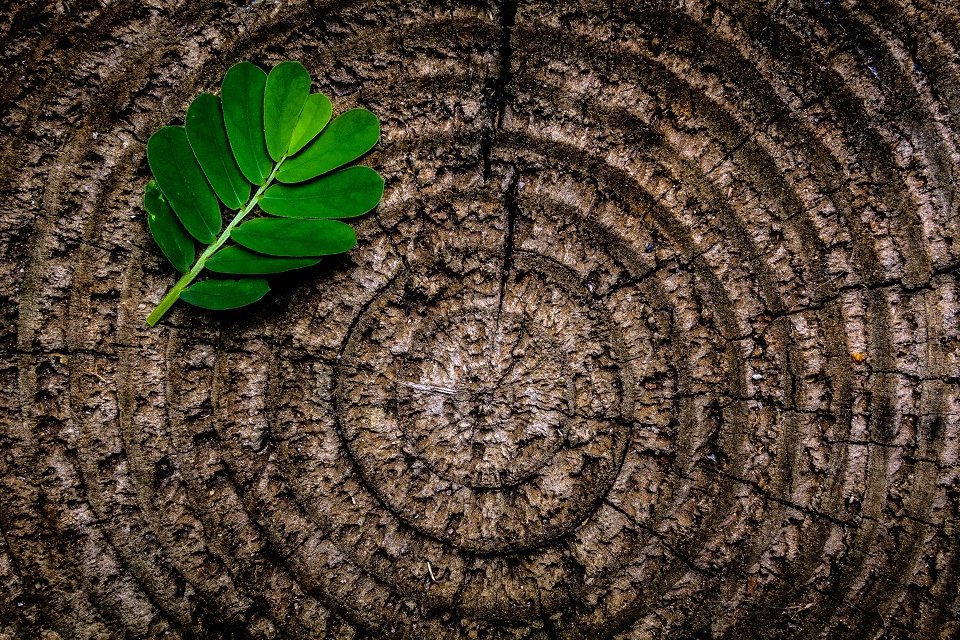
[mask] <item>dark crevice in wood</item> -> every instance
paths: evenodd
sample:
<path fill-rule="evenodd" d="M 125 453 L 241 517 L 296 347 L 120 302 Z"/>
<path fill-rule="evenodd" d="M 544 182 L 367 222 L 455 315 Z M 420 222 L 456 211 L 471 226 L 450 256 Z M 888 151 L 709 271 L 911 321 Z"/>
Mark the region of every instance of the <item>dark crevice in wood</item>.
<path fill-rule="evenodd" d="M 503 260 L 499 288 L 499 298 L 497 316 L 498 323 L 502 313 L 504 298 L 513 266 L 515 238 L 517 221 L 521 213 L 518 197 L 518 189 L 519 175 L 515 170 L 511 175 L 508 186 L 504 193 L 504 200 L 506 212 L 506 219 L 503 249 Z"/>
<path fill-rule="evenodd" d="M 512 78 L 513 50 L 512 39 L 520 0 L 500 0 L 498 15 L 500 23 L 500 37 L 498 45 L 498 72 L 496 77 L 489 80 L 486 84 L 488 122 L 481 133 L 481 153 L 484 180 L 489 181 L 492 176 L 492 161 L 491 157 L 493 142 L 496 135 L 502 128 L 508 100 L 508 87 Z"/>

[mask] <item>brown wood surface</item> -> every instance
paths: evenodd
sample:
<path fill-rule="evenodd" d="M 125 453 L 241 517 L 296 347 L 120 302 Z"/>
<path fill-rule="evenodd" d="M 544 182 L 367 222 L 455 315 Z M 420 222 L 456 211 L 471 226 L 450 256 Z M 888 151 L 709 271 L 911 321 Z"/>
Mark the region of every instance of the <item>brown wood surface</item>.
<path fill-rule="evenodd" d="M 960 185 L 960 7 L 955 0 L 743 0 L 423 2 L 155 2 L 5 2 L 0 13 L 0 638 L 616 639 L 867 638 L 951 639 L 960 636 L 960 469 Z M 358 224 L 359 248 L 303 273 L 274 278 L 275 292 L 253 309 L 215 315 L 182 305 L 153 330 L 143 320 L 175 278 L 149 236 L 140 200 L 148 174 L 144 142 L 156 128 L 179 119 L 196 93 L 215 89 L 227 66 L 245 58 L 267 67 L 284 58 L 302 61 L 339 110 L 362 104 L 382 117 L 383 142 L 367 161 L 387 178 L 383 204 Z"/>

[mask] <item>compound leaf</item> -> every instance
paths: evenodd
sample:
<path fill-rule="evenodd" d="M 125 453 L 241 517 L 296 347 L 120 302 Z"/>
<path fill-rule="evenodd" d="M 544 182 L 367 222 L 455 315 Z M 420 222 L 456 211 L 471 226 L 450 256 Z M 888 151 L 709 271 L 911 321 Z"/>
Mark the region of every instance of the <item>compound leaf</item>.
<path fill-rule="evenodd" d="M 250 197 L 250 184 L 241 172 L 232 153 L 224 121 L 220 98 L 208 93 L 202 93 L 193 100 L 188 109 L 185 120 L 185 128 L 190 146 L 208 181 L 220 199 L 228 209 L 239 210 Z"/>
<path fill-rule="evenodd" d="M 265 218 L 258 218 L 245 223 L 234 229 L 231 234 L 232 239 L 239 244 L 257 252 L 275 256 L 298 257 L 311 257 L 335 254 L 348 251 L 356 245 L 356 234 L 350 225 L 332 220 Z"/>
<path fill-rule="evenodd" d="M 310 182 L 293 185 L 278 184 L 270 187 L 265 191 L 260 201 L 260 207 L 266 212 L 278 216 L 296 218 L 349 218 L 367 213 L 377 206 L 384 192 L 384 180 L 375 170 L 364 166 L 355 166 L 328 174 Z"/>
<path fill-rule="evenodd" d="M 207 181 L 192 151 L 184 128 L 177 126 L 164 126 L 151 136 L 147 144 L 147 156 L 149 165 L 159 187 L 186 230 L 201 243 L 208 244 L 214 240 L 221 229 L 222 221 L 217 197 Z"/>
<path fill-rule="evenodd" d="M 279 273 L 312 266 L 319 262 L 320 258 L 295 258 L 271 256 L 254 252 L 239 246 L 229 246 L 221 249 L 206 262 L 206 267 L 211 271 L 224 274 L 251 275 L 258 275 Z"/>
<path fill-rule="evenodd" d="M 183 274 L 145 319 L 154 327 L 178 300 L 211 310 L 234 309 L 260 300 L 270 289 L 263 277 L 193 281 L 203 270 L 233 276 L 263 276 L 316 265 L 323 256 L 347 252 L 358 243 L 353 227 L 335 219 L 360 216 L 375 208 L 384 194 L 384 180 L 374 169 L 362 166 L 344 168 L 368 152 L 381 137 L 378 117 L 365 109 L 352 109 L 331 120 L 331 101 L 321 93 L 310 94 L 311 78 L 299 62 L 284 61 L 268 73 L 247 61 L 232 66 L 223 77 L 221 97 L 203 92 L 188 107 L 184 127 L 162 126 L 147 142 L 147 158 L 155 180 L 147 184 L 143 197 L 150 231 L 164 255 Z M 226 230 L 222 230 L 221 205 L 235 213 Z M 274 216 L 243 221 L 257 206 Z M 198 259 L 194 239 L 205 245 Z M 228 238 L 237 243 L 223 247 Z"/>
<path fill-rule="evenodd" d="M 212 310 L 223 310 L 236 308 L 248 305 L 261 299 L 270 289 L 266 280 L 261 278 L 249 278 L 237 280 L 206 280 L 198 282 L 184 289 L 180 295 L 181 299 L 195 306 Z"/>
<path fill-rule="evenodd" d="M 230 67 L 221 84 L 222 105 L 224 120 L 231 148 L 236 161 L 244 176 L 252 183 L 258 185 L 264 184 L 272 171 L 273 163 L 268 153 L 264 135 L 264 96 L 267 74 L 257 66 L 249 62 L 242 62 Z"/>
<path fill-rule="evenodd" d="M 264 118 L 263 123 L 268 151 L 273 160 L 278 161 L 286 154 L 301 113 L 310 91 L 311 80 L 308 72 L 299 62 L 286 61 L 274 66 L 267 78 L 264 96 Z"/>
<path fill-rule="evenodd" d="M 146 186 L 144 197 L 144 206 L 147 212 L 148 225 L 151 233 L 164 255 L 177 270 L 184 273 L 189 270 L 195 258 L 195 247 L 193 239 L 187 233 L 166 201 L 155 181 L 151 180 Z"/>
<path fill-rule="evenodd" d="M 307 97 L 292 135 L 287 154 L 292 156 L 302 149 L 305 145 L 315 138 L 330 120 L 332 112 L 332 106 L 329 99 L 323 93 L 312 93 Z"/>
<path fill-rule="evenodd" d="M 379 139 L 380 133 L 379 121 L 376 115 L 365 109 L 352 109 L 335 118 L 317 138 L 296 155 L 287 159 L 277 172 L 277 178 L 280 182 L 291 183 L 306 181 L 357 159 L 369 151 Z"/>

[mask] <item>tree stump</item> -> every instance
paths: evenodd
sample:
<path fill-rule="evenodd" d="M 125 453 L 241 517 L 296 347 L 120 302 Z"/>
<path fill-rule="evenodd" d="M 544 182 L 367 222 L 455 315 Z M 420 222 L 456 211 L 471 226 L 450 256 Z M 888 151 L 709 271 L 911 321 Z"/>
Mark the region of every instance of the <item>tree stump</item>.
<path fill-rule="evenodd" d="M 2 10 L 0 301 L 3 354 L 0 435 L 0 638 L 652 639 L 763 638 L 956 638 L 960 633 L 960 468 L 960 199 L 960 7 L 952 0 L 487 1 L 111 2 L 63 1 L 7 4 Z M 148 178 L 144 141 L 156 128 L 179 119 L 196 93 L 214 90 L 228 66 L 245 58 L 266 67 L 286 58 L 302 61 L 339 110 L 362 105 L 380 115 L 385 135 L 367 162 L 387 178 L 385 201 L 358 224 L 359 248 L 301 274 L 273 278 L 275 291 L 254 309 L 216 314 L 181 305 L 154 330 L 143 320 L 175 278 L 148 234 L 140 197 Z"/>

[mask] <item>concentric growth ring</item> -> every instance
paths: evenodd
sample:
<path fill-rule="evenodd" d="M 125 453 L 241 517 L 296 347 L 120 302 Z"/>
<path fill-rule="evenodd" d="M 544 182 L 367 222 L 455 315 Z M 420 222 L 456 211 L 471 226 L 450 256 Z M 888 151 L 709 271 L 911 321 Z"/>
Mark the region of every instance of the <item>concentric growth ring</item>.
<path fill-rule="evenodd" d="M 346 445 L 369 487 L 404 522 L 422 533 L 465 550 L 487 552 L 515 551 L 546 543 L 576 526 L 596 507 L 616 477 L 628 438 L 632 384 L 617 364 L 618 350 L 602 311 L 590 308 L 586 292 L 577 292 L 578 277 L 545 260 L 518 252 L 513 267 L 519 274 L 498 291 L 498 273 L 503 259 L 477 252 L 469 257 L 457 256 L 455 263 L 419 265 L 390 284 L 366 310 L 348 336 L 336 381 L 336 411 Z M 556 307 L 571 308 L 571 314 L 557 318 Z"/>

